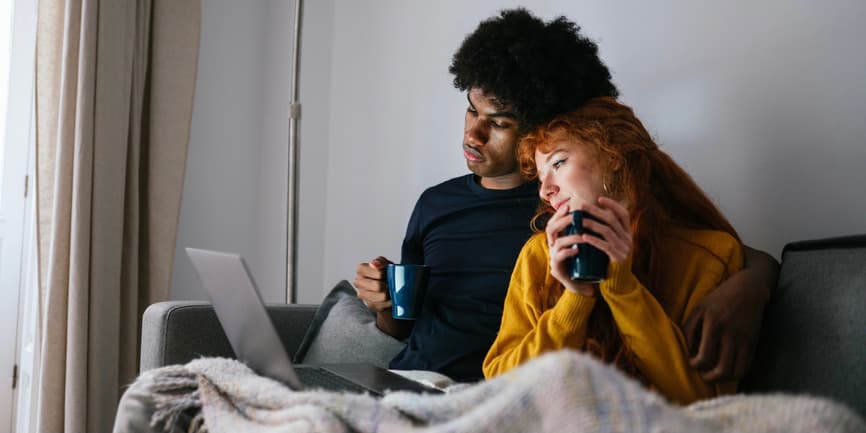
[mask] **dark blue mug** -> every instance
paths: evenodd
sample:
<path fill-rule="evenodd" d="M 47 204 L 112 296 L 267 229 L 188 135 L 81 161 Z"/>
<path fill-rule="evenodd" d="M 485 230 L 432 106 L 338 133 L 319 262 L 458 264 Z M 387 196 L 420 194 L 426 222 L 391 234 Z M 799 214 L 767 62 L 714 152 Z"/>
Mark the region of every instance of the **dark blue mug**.
<path fill-rule="evenodd" d="M 422 308 L 430 272 L 430 267 L 425 265 L 388 264 L 386 272 L 389 291 L 392 303 L 392 317 L 396 319 L 409 320 L 416 319 Z"/>
<path fill-rule="evenodd" d="M 571 280 L 589 283 L 598 283 L 606 278 L 609 264 L 609 258 L 607 254 L 589 243 L 578 243 L 576 246 L 579 251 L 576 255 L 567 259 L 566 263 L 569 270 Z M 587 234 L 598 236 L 598 234 L 583 227 L 583 219 L 590 219 L 601 222 L 599 219 L 582 210 L 572 211 L 572 222 L 560 235 Z"/>

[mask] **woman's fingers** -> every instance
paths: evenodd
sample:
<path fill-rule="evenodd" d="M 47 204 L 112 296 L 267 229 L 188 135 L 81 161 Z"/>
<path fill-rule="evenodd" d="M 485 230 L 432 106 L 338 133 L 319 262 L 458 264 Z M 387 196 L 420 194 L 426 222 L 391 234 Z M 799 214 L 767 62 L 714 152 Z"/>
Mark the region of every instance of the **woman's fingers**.
<path fill-rule="evenodd" d="M 589 213 L 596 218 L 620 233 L 630 232 L 630 224 L 627 210 L 619 203 L 605 197 L 599 197 L 599 204 L 587 204 L 583 206 L 583 210 Z"/>
<path fill-rule="evenodd" d="M 617 256 L 618 257 L 627 256 L 631 248 L 631 233 L 615 229 L 608 225 L 587 218 L 584 222 L 584 228 L 596 234 L 584 233 L 582 240 L 588 239 L 596 241 L 592 243 L 604 251 Z"/>
<path fill-rule="evenodd" d="M 583 234 L 582 241 L 594 246 L 608 255 L 612 263 L 625 261 L 630 256 L 630 251 L 622 248 L 596 236 L 588 234 Z"/>
<path fill-rule="evenodd" d="M 618 202 L 606 197 L 599 197 L 599 204 L 586 204 L 582 209 L 594 216 L 597 220 L 586 218 L 582 221 L 584 228 L 598 235 L 584 234 L 582 240 L 598 248 L 606 253 L 613 262 L 625 261 L 631 253 L 632 247 L 632 237 L 630 227 L 630 219 L 627 209 Z"/>
<path fill-rule="evenodd" d="M 564 264 L 565 259 L 574 256 L 577 252 L 576 243 L 588 243 L 606 253 L 613 262 L 621 262 L 628 259 L 633 248 L 630 218 L 628 211 L 622 204 L 608 197 L 599 197 L 598 203 L 586 203 L 580 208 L 595 218 L 583 218 L 583 227 L 594 234 L 559 236 L 572 222 L 572 217 L 567 206 L 563 206 L 556 210 L 548 222 L 546 230 L 547 241 L 550 248 L 551 269 L 557 278 L 565 277 Z"/>
<path fill-rule="evenodd" d="M 630 215 L 627 209 L 619 202 L 608 197 L 601 196 L 603 197 L 599 197 L 599 203 L 600 205 L 610 209 L 615 215 L 620 227 L 626 232 L 630 232 L 631 228 Z"/>
<path fill-rule="evenodd" d="M 550 257 L 550 266 L 552 276 L 560 282 L 565 288 L 576 292 L 584 296 L 595 297 L 596 287 L 594 284 L 583 283 L 571 280 L 571 270 L 568 265 L 568 259 L 573 257 L 579 253 L 579 245 L 577 245 L 583 235 L 569 235 L 557 239 L 551 248 Z"/>
<path fill-rule="evenodd" d="M 550 249 L 549 255 L 550 259 L 550 266 L 552 275 L 561 282 L 565 283 L 569 281 L 569 272 L 567 271 L 566 260 L 571 257 L 575 256 L 579 250 L 576 244 L 580 241 L 580 235 L 571 235 L 556 239 Z"/>
<path fill-rule="evenodd" d="M 568 206 L 561 206 L 553 215 L 547 223 L 546 234 L 548 245 L 552 246 L 558 237 L 560 232 L 566 228 L 571 223 L 571 216 L 568 212 Z"/>

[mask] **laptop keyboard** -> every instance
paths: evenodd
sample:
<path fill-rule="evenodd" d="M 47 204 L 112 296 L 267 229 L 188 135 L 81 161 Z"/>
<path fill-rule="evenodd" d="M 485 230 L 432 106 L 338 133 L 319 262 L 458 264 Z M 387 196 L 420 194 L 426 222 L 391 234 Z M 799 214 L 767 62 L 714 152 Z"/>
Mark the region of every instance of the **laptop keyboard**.
<path fill-rule="evenodd" d="M 314 388 L 319 388 L 330 391 L 343 391 L 355 393 L 369 393 L 370 390 L 322 368 L 314 367 L 302 367 L 296 366 L 295 371 L 300 381 L 305 387 Z"/>

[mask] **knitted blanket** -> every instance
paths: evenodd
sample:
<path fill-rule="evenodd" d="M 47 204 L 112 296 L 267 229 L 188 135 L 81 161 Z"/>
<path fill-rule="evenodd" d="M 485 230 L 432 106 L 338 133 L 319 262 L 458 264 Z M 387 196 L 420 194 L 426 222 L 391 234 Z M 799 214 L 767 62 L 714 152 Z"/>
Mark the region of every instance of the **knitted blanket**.
<path fill-rule="evenodd" d="M 737 395 L 718 398 L 683 407 L 674 405 L 614 369 L 578 352 L 560 351 L 543 356 L 492 380 L 456 387 L 453 391 L 439 395 L 423 395 L 406 392 L 391 392 L 380 398 L 364 394 L 337 393 L 318 390 L 292 391 L 276 381 L 259 376 L 237 361 L 219 358 L 202 358 L 181 366 L 171 366 L 145 372 L 140 378 L 153 394 L 157 406 L 151 423 L 158 427 L 173 423 L 181 412 L 191 408 L 200 410 L 189 431 L 214 433 L 229 432 L 616 432 L 866 432 L 864 420 L 844 405 L 823 398 L 791 395 Z"/>

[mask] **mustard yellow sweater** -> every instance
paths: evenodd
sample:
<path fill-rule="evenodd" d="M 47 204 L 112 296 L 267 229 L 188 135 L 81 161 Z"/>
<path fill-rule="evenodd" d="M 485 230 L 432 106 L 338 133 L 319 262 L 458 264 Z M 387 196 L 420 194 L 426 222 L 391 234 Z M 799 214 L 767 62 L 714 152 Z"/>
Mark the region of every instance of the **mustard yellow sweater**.
<path fill-rule="evenodd" d="M 631 262 L 611 263 L 607 280 L 600 283 L 596 297 L 586 297 L 567 290 L 557 296 L 559 284 L 550 273 L 547 242 L 543 232 L 533 235 L 523 247 L 513 271 L 505 303 L 500 330 L 483 363 L 483 372 L 487 378 L 500 374 L 544 353 L 564 348 L 581 349 L 586 335 L 587 321 L 599 295 L 607 302 L 625 343 L 633 353 L 638 367 L 652 387 L 671 400 L 683 404 L 735 391 L 736 383 L 709 384 L 688 363 L 688 348 L 681 328 L 694 306 L 721 282 L 742 268 L 744 259 L 742 245 L 729 234 L 717 231 L 672 228 L 665 236 L 662 250 L 665 255 L 664 276 L 655 296 L 638 281 L 631 271 Z"/>

